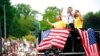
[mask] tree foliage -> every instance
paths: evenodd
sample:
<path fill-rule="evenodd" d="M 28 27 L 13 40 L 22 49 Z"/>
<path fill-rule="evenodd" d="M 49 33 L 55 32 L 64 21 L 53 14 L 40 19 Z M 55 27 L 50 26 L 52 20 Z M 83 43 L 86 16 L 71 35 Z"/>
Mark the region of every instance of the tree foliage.
<path fill-rule="evenodd" d="M 46 19 L 48 19 L 52 22 L 56 21 L 55 20 L 55 17 L 58 15 L 60 15 L 60 9 L 56 7 L 49 7 L 45 9 L 45 13 L 43 15 L 43 19 L 44 20 L 40 21 L 41 26 L 41 30 L 46 30 L 51 28 L 51 25 L 50 27 L 46 21 Z"/>
<path fill-rule="evenodd" d="M 35 42 L 36 38 L 35 36 L 29 34 L 29 35 L 24 36 L 23 39 L 24 39 L 29 42 Z"/>
<path fill-rule="evenodd" d="M 4 7 L 5 9 L 6 18 L 6 22 L 7 32 L 6 30 L 7 34 L 8 37 L 10 31 L 10 29 L 9 31 L 10 27 L 10 26 L 12 22 L 14 14 L 13 11 L 13 6 L 11 6 L 10 1 L 11 0 L 0 0 L 0 27 L 1 25 L 0 30 L 1 28 L 1 33 L 0 33 L 2 36 L 3 38 L 4 36 L 3 32 L 4 34 Z"/>
<path fill-rule="evenodd" d="M 38 21 L 36 20 L 35 19 L 35 15 L 39 13 L 38 11 L 34 10 L 32 10 L 30 6 L 26 4 L 19 4 L 12 6 L 10 5 L 10 1 L 8 0 L 0 0 L 0 9 L 1 7 L 0 12 L 0 27 L 1 25 L 0 29 L 2 30 L 2 37 L 4 37 L 4 33 L 3 35 L 4 31 L 4 4 L 5 6 L 6 14 L 5 12 L 6 16 L 6 22 L 7 26 L 6 24 L 7 29 L 6 33 L 7 31 L 6 35 L 7 33 L 7 37 L 10 36 L 21 37 L 30 33 L 31 32 L 35 32 L 33 31 L 38 32 L 39 30 L 38 25 L 40 24 L 35 23 Z M 33 29 L 37 29 L 37 31 L 35 30 Z M 33 34 L 36 35 L 36 33 Z"/>
<path fill-rule="evenodd" d="M 85 15 L 84 16 L 84 28 L 92 28 L 96 30 L 100 30 L 100 11 L 96 12 L 97 13 L 90 12 Z"/>
<path fill-rule="evenodd" d="M 35 20 L 35 13 L 36 14 L 38 13 L 38 11 L 32 10 L 30 6 L 25 4 L 19 4 L 15 6 L 15 10 L 16 9 L 14 18 L 12 24 L 11 23 L 12 26 L 10 27 L 11 29 L 10 33 L 12 33 L 9 35 L 13 35 L 19 37 L 26 35 L 33 31 L 33 32 L 36 30 L 33 30 L 37 28 L 39 30 L 37 26 L 39 25 L 35 23 L 38 21 Z M 36 12 L 34 13 L 32 12 Z M 35 22 L 33 21 L 37 21 Z M 34 35 L 36 35 L 35 33 Z"/>

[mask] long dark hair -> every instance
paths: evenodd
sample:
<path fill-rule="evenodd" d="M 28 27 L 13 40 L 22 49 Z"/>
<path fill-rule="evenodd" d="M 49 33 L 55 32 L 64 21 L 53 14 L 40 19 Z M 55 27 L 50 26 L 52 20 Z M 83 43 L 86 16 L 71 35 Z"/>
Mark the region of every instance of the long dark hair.
<path fill-rule="evenodd" d="M 81 12 L 79 10 L 75 10 L 74 17 L 75 18 L 78 16 L 76 14 Z M 80 14 L 80 18 L 82 21 L 82 16 Z"/>
<path fill-rule="evenodd" d="M 60 18 L 60 20 L 62 20 L 61 16 L 59 16 Z"/>
<path fill-rule="evenodd" d="M 75 10 L 74 17 L 75 18 L 78 16 L 76 14 L 81 11 L 77 10 Z"/>
<path fill-rule="evenodd" d="M 62 20 L 62 17 L 59 15 L 55 16 L 58 17 L 60 17 L 60 20 Z"/>

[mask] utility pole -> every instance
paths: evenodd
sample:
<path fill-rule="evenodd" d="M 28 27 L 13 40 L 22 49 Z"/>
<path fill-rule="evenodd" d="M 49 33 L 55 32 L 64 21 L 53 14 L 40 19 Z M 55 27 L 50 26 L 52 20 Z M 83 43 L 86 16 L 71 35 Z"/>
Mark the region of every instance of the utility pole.
<path fill-rule="evenodd" d="M 6 15 L 5 4 L 3 5 L 4 13 L 4 37 L 6 40 Z"/>
<path fill-rule="evenodd" d="M 1 34 L 2 36 L 1 31 L 1 20 L 0 22 L 0 56 L 2 56 L 2 41 Z"/>

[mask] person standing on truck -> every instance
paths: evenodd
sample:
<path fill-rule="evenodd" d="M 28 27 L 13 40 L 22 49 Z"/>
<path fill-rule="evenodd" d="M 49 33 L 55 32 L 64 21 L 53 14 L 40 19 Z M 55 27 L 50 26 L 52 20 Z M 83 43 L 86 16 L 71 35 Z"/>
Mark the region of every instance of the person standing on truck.
<path fill-rule="evenodd" d="M 72 7 L 68 7 L 67 9 L 67 13 L 64 13 L 63 8 L 61 8 L 61 10 L 62 20 L 66 23 L 66 27 L 69 28 L 74 29 L 74 23 L 73 25 L 74 21 L 74 17 L 72 11 L 73 13 L 73 8 Z"/>
<path fill-rule="evenodd" d="M 83 27 L 83 20 L 79 10 L 75 10 L 74 16 L 75 18 L 74 25 L 76 29 L 82 29 Z"/>
<path fill-rule="evenodd" d="M 66 23 L 62 21 L 62 20 L 61 16 L 56 16 L 56 22 L 54 23 L 52 23 L 47 19 L 48 24 L 57 29 L 65 29 L 66 27 Z"/>

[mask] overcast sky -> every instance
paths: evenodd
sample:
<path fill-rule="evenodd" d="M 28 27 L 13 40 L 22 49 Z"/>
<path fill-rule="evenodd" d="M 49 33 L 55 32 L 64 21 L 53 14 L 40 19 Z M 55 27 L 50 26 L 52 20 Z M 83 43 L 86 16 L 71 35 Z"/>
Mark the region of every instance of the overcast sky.
<path fill-rule="evenodd" d="M 72 6 L 75 11 L 77 9 L 81 11 L 81 14 L 85 14 L 90 11 L 91 11 L 95 12 L 100 10 L 100 0 L 11 0 L 11 4 L 14 5 L 20 3 L 29 4 L 32 8 L 33 9 L 34 9 L 42 13 L 44 13 L 44 10 L 49 6 L 55 6 L 59 8 L 63 7 L 64 8 L 64 12 L 67 8 L 67 7 L 71 6 L 71 8 Z"/>

